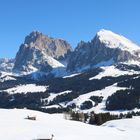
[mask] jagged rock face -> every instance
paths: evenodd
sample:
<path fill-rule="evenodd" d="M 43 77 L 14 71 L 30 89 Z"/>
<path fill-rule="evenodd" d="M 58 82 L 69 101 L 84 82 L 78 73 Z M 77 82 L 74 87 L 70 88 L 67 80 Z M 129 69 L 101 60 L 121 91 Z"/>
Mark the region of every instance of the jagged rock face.
<path fill-rule="evenodd" d="M 110 31 L 104 30 L 102 30 L 98 32 L 95 37 L 91 42 L 87 42 L 87 43 L 82 41 L 80 42 L 75 50 L 71 56 L 67 67 L 67 71 L 73 72 L 80 71 L 84 71 L 84 70 L 99 66 L 101 66 L 101 64 L 107 65 L 109 64 L 113 64 L 121 62 L 136 61 L 140 61 L 139 55 L 140 57 L 140 48 L 136 45 L 127 39 L 122 36 L 120 36 Z"/>
<path fill-rule="evenodd" d="M 59 39 L 54 39 L 44 35 L 43 34 L 36 31 L 36 32 L 29 33 L 31 34 L 29 35 L 25 38 L 24 46 L 25 45 L 27 44 L 29 47 L 30 48 L 32 48 L 33 47 L 43 51 L 49 56 L 54 57 L 52 58 L 59 59 L 60 57 L 64 57 L 68 52 L 69 51 L 71 51 L 71 47 L 65 40 Z"/>
<path fill-rule="evenodd" d="M 0 58 L 0 71 L 9 72 L 11 72 L 13 68 L 14 64 L 14 59 L 2 58 Z"/>
<path fill-rule="evenodd" d="M 44 35 L 43 34 L 36 31 L 37 32 L 33 32 L 25 38 L 24 44 L 21 45 L 19 50 L 16 56 L 14 68 L 14 70 L 21 71 L 31 71 L 37 69 L 41 70 L 42 69 L 46 71 L 50 70 L 53 66 L 52 61 L 54 62 L 54 61 L 59 65 L 61 66 L 62 64 L 56 61 L 62 60 L 66 60 L 67 58 L 67 57 L 71 51 L 72 50 L 70 45 L 64 40 L 58 39 L 54 39 Z"/>
<path fill-rule="evenodd" d="M 54 69 L 58 68 L 59 66 L 59 72 L 63 73 L 63 68 L 61 72 L 61 67 L 64 67 L 64 63 L 67 69 L 67 72 L 83 72 L 84 70 L 91 69 L 95 67 L 99 67 L 103 65 L 110 65 L 122 62 L 135 61 L 140 61 L 140 47 L 131 42 L 131 41 L 120 35 L 118 35 L 110 31 L 106 30 L 100 30 L 93 39 L 89 42 L 85 42 L 81 41 L 76 48 L 74 52 L 73 53 L 71 47 L 66 41 L 59 39 L 54 39 L 44 35 L 41 33 L 37 32 L 33 32 L 25 38 L 25 42 L 21 45 L 19 50 L 16 56 L 14 68 L 13 70 L 16 71 L 20 71 L 31 72 L 39 70 L 39 71 L 48 72 L 48 73 Z"/>

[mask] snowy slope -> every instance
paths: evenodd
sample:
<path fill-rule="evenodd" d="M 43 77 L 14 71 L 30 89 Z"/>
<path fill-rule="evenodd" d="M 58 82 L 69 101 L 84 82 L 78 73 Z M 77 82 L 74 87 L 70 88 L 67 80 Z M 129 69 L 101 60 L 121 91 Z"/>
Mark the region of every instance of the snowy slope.
<path fill-rule="evenodd" d="M 43 53 L 44 54 L 44 58 L 42 59 L 45 59 L 52 68 L 62 67 L 66 67 L 58 61 L 52 57 L 51 56 L 47 56 L 47 55 Z"/>
<path fill-rule="evenodd" d="M 140 128 L 140 119 L 139 117 L 132 119 L 124 120 L 112 121 L 102 126 L 96 126 L 85 124 L 81 122 L 78 122 L 66 120 L 63 119 L 63 115 L 59 114 L 54 114 L 52 115 L 30 110 L 22 110 L 16 109 L 10 110 L 0 109 L 0 133 L 0 139 L 3 140 L 31 140 L 41 138 L 50 138 L 51 134 L 55 135 L 54 136 L 54 140 L 96 140 L 94 139 L 103 140 L 133 140 L 131 139 L 139 140 L 140 134 L 139 132 Z M 28 115 L 31 116 L 36 116 L 37 120 L 35 121 L 25 119 Z"/>
<path fill-rule="evenodd" d="M 0 72 L 0 82 L 2 82 L 10 80 L 16 80 L 13 76 L 12 78 L 12 73 L 2 72 Z"/>
<path fill-rule="evenodd" d="M 89 78 L 89 80 L 97 79 L 101 79 L 101 78 L 109 76 L 113 77 L 117 77 L 123 75 L 128 75 L 139 74 L 140 72 L 132 70 L 130 70 L 124 71 L 116 68 L 115 65 L 110 65 L 112 66 L 105 66 L 101 67 L 103 70 L 103 72 L 101 72 L 97 75 L 93 77 Z"/>
<path fill-rule="evenodd" d="M 27 93 L 44 92 L 45 94 L 49 93 L 47 97 L 42 97 L 41 100 L 47 101 L 40 107 L 48 109 L 47 108 L 51 109 L 60 107 L 60 108 L 64 109 L 68 107 L 73 107 L 74 110 L 76 106 L 78 110 L 81 110 L 85 112 L 89 112 L 94 111 L 98 113 L 99 112 L 106 112 L 106 99 L 117 91 L 126 89 L 126 87 L 117 87 L 117 83 L 119 83 L 119 76 L 122 76 L 120 80 L 124 80 L 123 81 L 128 78 L 124 77 L 121 75 L 130 75 L 133 77 L 131 78 L 136 78 L 140 77 L 140 75 L 135 75 L 134 77 L 131 75 L 136 74 L 140 74 L 138 70 L 135 71 L 129 68 L 125 70 L 121 69 L 122 68 L 118 69 L 116 65 L 111 65 L 113 66 L 106 66 L 100 67 L 104 70 L 100 72 L 99 73 L 94 71 L 87 73 L 83 74 L 81 73 L 77 73 L 66 76 L 62 78 L 54 78 L 52 84 L 51 82 L 45 83 L 38 85 L 31 83 L 26 84 L 26 80 L 25 83 L 17 84 L 13 85 L 13 87 L 7 87 L 7 84 L 2 83 L 6 88 L 0 90 L 0 92 L 4 91 L 9 93 L 10 94 L 23 93 Z M 93 104 L 92 105 L 91 107 L 82 109 L 82 105 L 87 101 L 88 101 Z M 102 86 L 96 89 L 96 85 L 92 84 L 92 82 L 101 84 Z M 91 84 L 88 91 L 86 88 L 86 81 L 89 82 L 89 85 Z M 114 78 L 118 78 L 117 82 L 113 82 L 113 79 L 116 79 Z M 90 98 L 95 95 L 95 100 Z M 37 78 L 37 74 L 36 76 L 34 72 L 34 76 L 36 80 Z M 104 86 L 104 81 L 108 82 L 107 86 L 106 83 Z M 96 101 L 97 98 L 101 100 L 102 101 Z M 110 78 L 105 78 L 106 76 L 110 76 Z M 83 89 L 85 88 L 86 90 L 82 91 L 80 90 Z M 65 83 L 65 86 L 63 86 L 63 83 Z M 46 91 L 48 87 L 48 92 L 46 92 Z M 78 96 L 76 94 L 79 92 Z M 108 80 L 112 79 L 111 81 Z M 72 106 L 74 105 L 75 107 Z"/>
<path fill-rule="evenodd" d="M 31 92 L 29 93 L 38 92 L 44 92 L 48 89 L 47 88 L 46 86 L 38 86 L 34 84 L 28 84 L 24 85 L 20 85 L 16 87 L 10 88 L 6 90 L 3 91 L 10 93 L 8 94 L 22 93 L 26 93 Z"/>
<path fill-rule="evenodd" d="M 54 101 L 54 98 L 60 95 L 71 93 L 73 91 L 68 90 L 66 91 L 65 91 L 58 93 L 50 93 L 50 95 L 47 99 L 48 102 L 52 101 L 53 99 Z"/>
<path fill-rule="evenodd" d="M 45 108 L 59 108 L 60 106 L 65 108 L 66 107 L 70 106 L 74 104 L 76 105 L 76 109 L 75 107 L 74 110 L 85 112 L 85 113 L 94 111 L 95 113 L 99 113 L 106 112 L 115 113 L 119 114 L 121 112 L 125 112 L 123 113 L 129 112 L 132 110 L 127 111 L 129 110 L 122 110 L 110 111 L 106 110 L 106 102 L 107 98 L 116 92 L 116 91 L 128 89 L 125 87 L 118 87 L 116 82 L 116 84 L 115 84 L 108 86 L 101 90 L 98 90 L 87 93 L 80 95 L 76 98 L 75 97 L 72 101 L 66 102 L 62 102 L 58 104 L 59 103 L 55 104 L 42 107 Z M 50 103 L 52 101 L 56 100 L 54 99 L 61 95 L 65 95 L 69 93 L 72 93 L 72 91 L 68 90 L 66 91 L 65 91 L 58 93 L 50 93 L 49 97 L 42 100 L 48 101 L 46 102 Z M 92 104 L 94 106 L 89 109 L 80 110 L 82 109 L 80 108 L 85 101 L 90 101 Z M 102 97 L 102 101 L 96 105 L 96 103 L 89 98 L 93 96 L 98 97 Z M 134 110 L 137 111 L 139 110 Z"/>
<path fill-rule="evenodd" d="M 109 121 L 102 125 L 103 126 L 107 127 L 108 129 L 108 127 L 115 128 L 121 131 L 126 131 L 132 134 L 135 134 L 133 136 L 140 131 L 140 117 L 134 117 L 131 119 L 127 119 L 117 120 Z M 136 137 L 132 138 L 135 139 L 135 138 L 138 139 Z M 132 131 L 133 129 L 133 133 Z"/>
<path fill-rule="evenodd" d="M 119 48 L 123 50 L 132 51 L 130 52 L 136 51 L 140 51 L 140 47 L 129 40 L 123 36 L 121 35 L 116 34 L 111 31 L 103 29 L 101 30 L 97 33 L 97 35 L 99 38 L 101 42 L 105 43 L 108 47 L 113 48 Z"/>
<path fill-rule="evenodd" d="M 89 112 L 93 111 L 97 113 L 104 112 L 106 112 L 106 104 L 105 106 L 107 98 L 117 91 L 119 90 L 123 90 L 127 88 L 117 87 L 116 84 L 113 85 L 109 86 L 104 89 L 95 91 L 81 95 L 77 98 L 67 104 L 68 105 L 75 103 L 77 106 L 78 107 L 80 107 L 82 104 L 83 103 L 86 101 L 91 101 L 93 105 L 93 106 L 96 104 L 91 100 L 90 99 L 91 96 L 103 97 L 103 98 L 102 102 L 97 105 L 97 106 L 93 107 L 90 109 L 84 110 L 84 112 Z"/>

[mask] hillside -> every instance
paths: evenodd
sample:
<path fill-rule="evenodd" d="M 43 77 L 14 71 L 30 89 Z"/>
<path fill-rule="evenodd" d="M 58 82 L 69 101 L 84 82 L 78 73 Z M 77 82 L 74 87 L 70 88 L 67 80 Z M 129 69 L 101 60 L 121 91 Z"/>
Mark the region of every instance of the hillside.
<path fill-rule="evenodd" d="M 125 119 L 114 121 L 107 122 L 107 123 L 101 126 L 95 126 L 73 121 L 65 120 L 64 119 L 62 114 L 54 114 L 52 115 L 35 111 L 21 109 L 14 109 L 10 110 L 0 109 L 0 126 L 1 124 L 0 133 L 0 139 L 7 140 L 34 140 L 40 138 L 50 138 L 53 133 L 54 137 L 54 140 L 72 140 L 70 139 L 77 140 L 84 140 L 86 139 L 91 140 L 96 139 L 100 140 L 104 139 L 113 140 L 111 139 L 118 140 L 131 140 L 133 139 L 138 140 L 140 136 L 139 130 L 140 128 L 140 118 L 138 117 L 131 119 Z M 30 116 L 36 116 L 37 120 L 36 121 L 24 119 L 29 115 Z"/>
<path fill-rule="evenodd" d="M 25 108 L 51 113 L 60 113 L 71 110 L 77 110 L 85 112 L 89 112 L 93 111 L 98 112 L 102 112 L 123 110 L 134 110 L 135 108 L 140 109 L 140 88 L 138 83 L 140 82 L 140 47 L 128 39 L 121 35 L 114 33 L 111 31 L 102 29 L 96 33 L 92 40 L 87 42 L 81 41 L 73 51 L 69 43 L 62 39 L 53 38 L 36 31 L 31 32 L 30 34 L 26 36 L 23 44 L 21 44 L 16 56 L 15 59 L 1 59 L 0 68 L 1 68 L 0 75 L 0 108 Z"/>

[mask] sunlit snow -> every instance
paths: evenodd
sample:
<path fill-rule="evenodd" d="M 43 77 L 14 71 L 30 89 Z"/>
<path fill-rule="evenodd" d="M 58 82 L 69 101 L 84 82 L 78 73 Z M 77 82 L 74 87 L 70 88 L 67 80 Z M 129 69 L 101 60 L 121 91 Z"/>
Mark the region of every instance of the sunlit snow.
<path fill-rule="evenodd" d="M 3 90 L 11 94 L 18 93 L 25 93 L 32 92 L 30 93 L 37 92 L 45 92 L 47 90 L 47 86 L 38 86 L 34 84 L 29 84 L 25 85 L 20 85 L 16 87 L 10 88 L 6 90 Z"/>
<path fill-rule="evenodd" d="M 0 139 L 3 140 L 29 140 L 46 139 L 50 138 L 52 134 L 54 135 L 54 139 L 52 140 L 113 140 L 139 140 L 140 134 L 139 132 L 140 128 L 140 117 L 138 117 L 131 119 L 126 119 L 111 121 L 106 123 L 101 126 L 97 126 L 85 124 L 81 122 L 72 121 L 66 120 L 64 119 L 62 114 L 51 114 L 53 115 L 42 113 L 37 111 L 14 109 L 8 110 L 4 109 L 0 109 Z M 34 116 L 36 117 L 36 121 L 24 119 L 28 116 Z"/>

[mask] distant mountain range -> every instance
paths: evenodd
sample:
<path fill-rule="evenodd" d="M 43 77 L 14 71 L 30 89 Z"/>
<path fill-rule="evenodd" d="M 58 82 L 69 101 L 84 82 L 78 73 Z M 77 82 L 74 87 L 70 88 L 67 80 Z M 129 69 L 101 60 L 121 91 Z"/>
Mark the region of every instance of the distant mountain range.
<path fill-rule="evenodd" d="M 0 71 L 8 72 L 12 72 L 14 65 L 15 59 L 1 58 L 0 59 Z"/>
<path fill-rule="evenodd" d="M 20 46 L 19 50 L 16 55 L 15 59 L 0 59 L 0 69 L 1 71 L 10 72 L 10 71 L 16 73 L 22 74 L 22 73 L 26 74 L 34 72 L 44 72 L 50 74 L 54 70 L 62 68 L 63 73 L 65 68 L 65 74 L 78 72 L 82 72 L 86 70 L 93 69 L 93 68 L 107 65 L 111 65 L 121 63 L 130 63 L 134 61 L 139 64 L 140 58 L 140 47 L 124 37 L 120 35 L 118 35 L 110 31 L 102 29 L 98 32 L 97 33 L 95 37 L 89 42 L 87 42 L 81 41 L 74 50 L 73 50 L 71 46 L 67 41 L 60 39 L 55 39 L 47 36 L 37 31 L 32 31 L 29 35 L 25 37 L 25 39 L 24 43 Z M 60 77 L 62 76 L 60 73 Z M 59 76 L 59 74 L 56 75 Z"/>
<path fill-rule="evenodd" d="M 140 108 L 139 99 L 140 99 L 139 88 L 138 84 L 140 80 L 140 47 L 131 41 L 124 37 L 107 30 L 101 29 L 90 42 L 81 41 L 73 51 L 71 46 L 67 41 L 60 39 L 55 39 L 36 31 L 31 32 L 25 39 L 24 43 L 20 45 L 20 47 L 14 59 L 7 59 L 1 58 L 0 61 L 0 107 L 8 108 L 12 108 L 16 107 L 21 108 L 27 107 L 28 108 L 50 112 L 60 112 L 71 109 L 77 109 L 85 111 L 92 111 L 101 112 L 110 110 L 129 109 Z"/>

